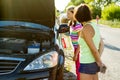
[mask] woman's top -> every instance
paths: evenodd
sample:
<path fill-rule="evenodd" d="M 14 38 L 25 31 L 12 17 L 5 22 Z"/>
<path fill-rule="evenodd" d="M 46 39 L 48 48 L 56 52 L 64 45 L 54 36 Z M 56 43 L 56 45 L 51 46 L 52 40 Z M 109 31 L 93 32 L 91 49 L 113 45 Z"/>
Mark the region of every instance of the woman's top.
<path fill-rule="evenodd" d="M 76 47 L 77 49 L 78 44 L 79 46 L 78 40 L 79 36 L 78 33 L 81 29 L 82 31 L 82 27 L 83 28 L 81 24 L 76 24 L 75 26 L 71 26 L 70 29 L 70 35 L 72 43 L 75 49 Z"/>
<path fill-rule="evenodd" d="M 81 51 L 80 58 L 80 63 L 91 63 L 95 62 L 95 59 L 92 53 L 85 40 L 81 37 L 79 40 L 80 48 L 80 53 Z M 100 34 L 99 27 L 94 23 L 91 22 L 86 24 L 90 24 L 93 28 L 95 32 L 95 35 L 93 37 L 93 41 L 97 49 L 99 48 L 100 38 Z"/>

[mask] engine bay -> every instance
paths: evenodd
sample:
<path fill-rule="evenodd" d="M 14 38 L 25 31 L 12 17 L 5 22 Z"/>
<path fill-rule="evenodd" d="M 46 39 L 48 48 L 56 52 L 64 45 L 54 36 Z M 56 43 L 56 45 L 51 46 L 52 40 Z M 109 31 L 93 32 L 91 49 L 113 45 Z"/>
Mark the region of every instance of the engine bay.
<path fill-rule="evenodd" d="M 50 41 L 43 41 L 41 42 L 40 40 L 40 42 L 32 40 L 33 41 L 28 41 L 24 39 L 12 38 L 0 38 L 0 54 L 3 53 L 1 54 L 7 53 L 12 54 L 16 53 L 15 54 L 17 53 L 22 54 L 33 54 L 45 51 L 46 49 L 50 48 Z"/>

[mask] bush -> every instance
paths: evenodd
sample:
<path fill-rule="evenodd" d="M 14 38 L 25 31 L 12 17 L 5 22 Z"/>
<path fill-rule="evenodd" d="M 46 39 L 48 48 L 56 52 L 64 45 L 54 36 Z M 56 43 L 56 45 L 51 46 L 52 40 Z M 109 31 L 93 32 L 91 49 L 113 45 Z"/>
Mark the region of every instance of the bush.
<path fill-rule="evenodd" d="M 110 4 L 109 6 L 106 6 L 102 12 L 102 18 L 106 20 L 114 20 L 115 19 L 120 20 L 120 6 L 118 6 L 114 4 Z"/>

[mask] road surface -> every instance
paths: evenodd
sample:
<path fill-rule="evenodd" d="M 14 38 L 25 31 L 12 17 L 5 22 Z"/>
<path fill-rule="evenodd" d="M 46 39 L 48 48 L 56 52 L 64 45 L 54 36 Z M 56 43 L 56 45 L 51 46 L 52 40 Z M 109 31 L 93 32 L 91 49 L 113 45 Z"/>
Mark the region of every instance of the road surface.
<path fill-rule="evenodd" d="M 106 64 L 107 68 L 107 72 L 105 74 L 101 74 L 100 72 L 99 76 L 100 74 L 100 80 L 120 80 L 120 29 L 116 28 L 112 28 L 103 26 L 101 25 L 100 27 L 101 35 L 104 41 L 105 45 L 104 51 L 102 57 L 101 57 L 104 63 Z"/>

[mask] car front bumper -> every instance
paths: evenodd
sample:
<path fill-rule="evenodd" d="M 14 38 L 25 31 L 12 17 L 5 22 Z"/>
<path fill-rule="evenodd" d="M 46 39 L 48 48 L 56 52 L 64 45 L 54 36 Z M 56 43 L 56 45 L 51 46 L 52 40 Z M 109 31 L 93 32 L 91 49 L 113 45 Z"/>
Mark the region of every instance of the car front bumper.
<path fill-rule="evenodd" d="M 33 72 L 27 72 L 23 73 L 25 72 L 19 73 L 15 72 L 13 73 L 7 74 L 3 74 L 1 75 L 0 73 L 0 80 L 55 80 L 56 76 L 57 67 L 53 67 L 55 68 L 52 68 L 45 70 Z"/>

